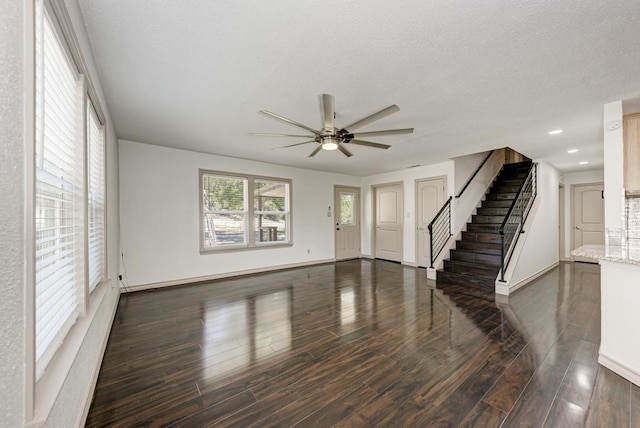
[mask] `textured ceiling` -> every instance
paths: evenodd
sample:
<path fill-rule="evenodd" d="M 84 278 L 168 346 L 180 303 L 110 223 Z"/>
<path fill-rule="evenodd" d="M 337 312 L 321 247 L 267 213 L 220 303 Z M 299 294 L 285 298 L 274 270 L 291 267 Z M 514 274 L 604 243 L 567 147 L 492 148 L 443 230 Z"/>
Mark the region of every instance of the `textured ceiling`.
<path fill-rule="evenodd" d="M 363 175 L 402 169 L 411 165 L 436 163 L 460 155 L 509 146 L 532 158 L 545 159 L 564 172 L 602 167 L 602 105 L 607 102 L 640 97 L 640 0 L 612 2 L 588 0 L 487 1 L 447 0 L 392 2 L 388 0 L 346 1 L 255 0 L 237 1 L 185 0 L 79 0 L 118 138 L 140 142 L 313 169 Z M 317 129 L 321 128 L 320 96 L 323 92 L 335 95 L 338 125 L 345 125 L 395 103 L 402 110 L 360 130 L 415 127 L 414 134 L 366 139 L 393 145 L 388 151 L 350 146 L 354 156 L 348 159 L 339 152 L 322 151 L 314 158 L 308 158 L 312 144 L 273 152 L 272 148 L 305 140 L 249 136 L 250 132 L 300 133 L 298 129 L 257 112 L 264 108 Z M 564 129 L 561 135 L 548 136 L 548 130 Z M 581 149 L 576 155 L 566 154 L 571 147 Z M 577 166 L 582 159 L 591 162 L 586 166 Z"/>

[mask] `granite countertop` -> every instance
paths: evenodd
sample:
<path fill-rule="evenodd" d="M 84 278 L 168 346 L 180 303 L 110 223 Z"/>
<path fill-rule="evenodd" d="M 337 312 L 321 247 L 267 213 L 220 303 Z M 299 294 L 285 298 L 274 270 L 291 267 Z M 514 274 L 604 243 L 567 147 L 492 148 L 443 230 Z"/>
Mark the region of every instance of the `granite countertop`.
<path fill-rule="evenodd" d="M 585 245 L 571 251 L 571 255 L 575 256 L 622 263 L 636 265 L 640 265 L 640 260 L 627 258 L 622 256 L 622 250 L 618 247 L 610 248 L 608 256 L 604 245 Z"/>
<path fill-rule="evenodd" d="M 621 263 L 625 263 L 629 265 L 633 265 L 640 266 L 640 260 L 629 259 L 624 257 L 612 256 L 605 256 L 600 258 L 600 260 L 605 260 L 611 262 Z"/>
<path fill-rule="evenodd" d="M 571 255 L 580 257 L 591 258 L 600 260 L 606 256 L 605 245 L 584 245 L 571 251 Z"/>

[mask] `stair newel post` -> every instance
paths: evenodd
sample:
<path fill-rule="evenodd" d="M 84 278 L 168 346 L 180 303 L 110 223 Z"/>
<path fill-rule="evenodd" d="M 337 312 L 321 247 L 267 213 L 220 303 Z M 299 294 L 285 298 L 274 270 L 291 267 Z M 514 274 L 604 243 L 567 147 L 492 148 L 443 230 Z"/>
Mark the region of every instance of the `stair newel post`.
<path fill-rule="evenodd" d="M 504 230 L 502 229 L 500 230 L 501 244 L 501 277 L 500 281 L 504 283 L 504 277 L 505 271 L 504 273 L 505 267 L 505 239 Z"/>
<path fill-rule="evenodd" d="M 448 211 L 449 233 L 449 237 L 452 236 L 451 217 L 451 213 L 452 209 L 451 204 L 451 198 L 449 198 L 448 203 L 449 204 Z"/>
<path fill-rule="evenodd" d="M 430 238 L 430 267 L 432 270 L 434 266 L 433 262 L 434 260 L 433 253 L 433 225 L 432 223 L 428 225 L 428 227 Z"/>

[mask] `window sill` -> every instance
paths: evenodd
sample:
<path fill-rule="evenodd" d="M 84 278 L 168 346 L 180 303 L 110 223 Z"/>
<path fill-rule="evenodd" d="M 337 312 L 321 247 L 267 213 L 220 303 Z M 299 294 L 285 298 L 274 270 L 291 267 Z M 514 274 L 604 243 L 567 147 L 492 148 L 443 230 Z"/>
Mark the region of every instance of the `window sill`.
<path fill-rule="evenodd" d="M 234 252 L 245 251 L 258 250 L 267 248 L 282 247 L 289 247 L 293 246 L 293 242 L 284 242 L 270 243 L 264 242 L 250 247 L 245 245 L 239 246 L 228 247 L 214 248 L 201 249 L 200 252 L 201 255 L 207 254 L 220 253 Z"/>
<path fill-rule="evenodd" d="M 78 354 L 91 325 L 110 287 L 114 288 L 110 281 L 105 281 L 97 285 L 90 297 L 86 315 L 77 320 L 70 330 L 63 343 L 48 365 L 45 372 L 35 385 L 35 392 L 33 418 L 24 425 L 27 427 L 38 427 L 43 425 L 46 421 L 70 372 L 77 355 Z"/>

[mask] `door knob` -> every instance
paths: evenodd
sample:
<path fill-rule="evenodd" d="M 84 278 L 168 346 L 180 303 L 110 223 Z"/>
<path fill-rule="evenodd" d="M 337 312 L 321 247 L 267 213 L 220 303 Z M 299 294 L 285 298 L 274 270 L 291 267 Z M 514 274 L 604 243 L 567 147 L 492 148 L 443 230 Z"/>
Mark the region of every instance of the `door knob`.
<path fill-rule="evenodd" d="M 579 226 L 575 226 L 575 229 L 578 230 L 582 230 Z"/>

